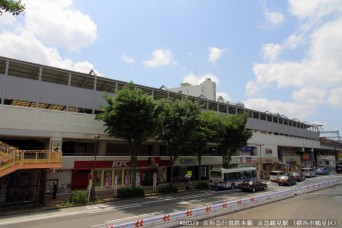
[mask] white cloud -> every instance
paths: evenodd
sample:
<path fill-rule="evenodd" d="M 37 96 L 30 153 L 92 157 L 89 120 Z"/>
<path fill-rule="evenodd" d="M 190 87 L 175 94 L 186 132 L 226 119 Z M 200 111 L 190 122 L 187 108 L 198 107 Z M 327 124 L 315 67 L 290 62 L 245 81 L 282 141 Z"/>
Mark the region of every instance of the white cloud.
<path fill-rule="evenodd" d="M 316 87 L 304 87 L 301 89 L 293 92 L 292 97 L 295 102 L 301 104 L 308 106 L 315 106 L 316 104 L 320 104 L 325 101 L 326 95 L 326 90 Z"/>
<path fill-rule="evenodd" d="M 126 62 L 129 63 L 134 63 L 135 61 L 135 59 L 134 58 L 129 56 L 125 53 L 122 53 L 120 57 L 122 59 Z"/>
<path fill-rule="evenodd" d="M 189 74 L 183 77 L 183 83 L 190 83 L 192 85 L 198 85 L 202 83 L 207 79 L 209 78 L 217 84 L 215 85 L 219 84 L 219 80 L 218 77 L 211 73 L 209 73 L 204 75 L 198 76 L 197 76 L 194 74 Z"/>
<path fill-rule="evenodd" d="M 267 20 L 267 21 L 271 23 L 271 25 L 276 26 L 281 24 L 284 20 L 284 15 L 283 17 L 282 13 L 274 11 L 269 11 L 271 10 L 266 9 L 264 13 L 265 17 Z"/>
<path fill-rule="evenodd" d="M 90 17 L 73 8 L 73 4 L 72 0 L 56 0 L 52 1 L 38 0 L 33 1 L 24 1 L 27 8 L 25 15 L 26 27 L 31 31 L 44 43 L 49 46 L 62 47 L 71 50 L 78 50 L 82 47 L 91 44 L 96 38 L 97 25 L 90 19 Z"/>
<path fill-rule="evenodd" d="M 341 15 L 342 11 L 342 1 L 324 1 L 319 0 L 305 1 L 293 1 L 289 1 L 291 13 L 299 19 L 301 24 L 296 32 L 285 39 L 282 44 L 271 43 L 262 45 L 264 63 L 254 63 L 253 70 L 257 80 L 246 83 L 246 95 L 256 98 L 251 98 L 244 102 L 248 108 L 254 108 L 261 111 L 268 111 L 276 113 L 283 113 L 288 116 L 305 119 L 314 113 L 321 104 L 328 104 L 337 108 L 342 108 L 342 88 L 342 47 L 341 43 L 342 37 L 342 19 Z M 266 95 L 268 87 L 274 89 L 274 87 L 281 89 L 282 93 L 289 91 L 291 100 L 287 101 L 275 100 L 256 97 L 259 91 L 263 91 Z M 286 51 L 291 51 L 302 45 L 305 48 L 303 52 L 303 58 L 298 60 L 286 60 L 278 61 L 279 55 Z M 331 91 L 329 95 L 327 91 Z"/>
<path fill-rule="evenodd" d="M 338 14 L 342 12 L 341 0 L 328 0 L 330 1 L 322 0 L 298 1 L 299 0 L 289 0 L 290 12 L 294 15 L 301 19 L 310 19 L 308 20 L 314 19 L 316 20 L 331 14 Z"/>
<path fill-rule="evenodd" d="M 336 88 L 331 91 L 330 92 L 329 96 L 327 100 L 330 106 L 331 105 L 333 107 L 338 108 L 342 108 L 342 88 Z"/>
<path fill-rule="evenodd" d="M 257 95 L 258 91 L 258 86 L 256 82 L 251 81 L 247 83 L 246 86 L 246 95 L 249 97 L 253 97 L 253 96 Z"/>
<path fill-rule="evenodd" d="M 285 40 L 285 44 L 284 44 L 283 48 L 294 49 L 298 47 L 299 46 L 304 43 L 304 40 L 303 35 L 292 34 L 292 35 L 287 38 L 287 40 Z"/>
<path fill-rule="evenodd" d="M 166 49 L 167 50 L 157 49 L 153 51 L 152 55 L 152 59 L 148 60 L 143 62 L 144 65 L 148 67 L 157 67 L 165 65 L 173 65 L 177 63 L 174 61 L 170 50 Z"/>
<path fill-rule="evenodd" d="M 221 49 L 216 47 L 212 47 L 208 49 L 209 52 L 208 57 L 208 61 L 214 63 L 220 58 L 221 58 L 223 54 L 225 51 L 225 49 Z"/>
<path fill-rule="evenodd" d="M 264 44 L 262 45 L 263 57 L 265 61 L 268 61 L 273 62 L 278 56 L 281 52 L 283 48 L 281 47 L 283 46 L 276 44 L 270 43 L 268 44 Z"/>
<path fill-rule="evenodd" d="M 2 56 L 49 65 L 56 67 L 89 73 L 90 70 L 94 68 L 92 64 L 86 61 L 74 62 L 69 59 L 61 57 L 58 47 L 64 47 L 70 50 L 75 50 L 83 46 L 91 43 L 96 37 L 96 27 L 92 26 L 93 24 L 88 17 L 75 10 L 71 10 L 72 2 L 68 0 L 63 1 L 25 1 L 26 8 L 26 12 L 22 17 L 18 17 L 2 15 L 0 22 L 0 48 Z M 68 21 L 59 21 L 55 19 L 59 19 L 64 16 L 68 17 Z M 82 30 L 86 30 L 83 26 L 89 26 L 90 34 Z M 84 28 L 77 28 L 76 24 L 81 26 Z M 49 27 L 49 26 L 55 29 L 52 31 Z M 51 16 L 46 13 L 51 12 Z M 52 15 L 55 17 L 53 21 Z"/>

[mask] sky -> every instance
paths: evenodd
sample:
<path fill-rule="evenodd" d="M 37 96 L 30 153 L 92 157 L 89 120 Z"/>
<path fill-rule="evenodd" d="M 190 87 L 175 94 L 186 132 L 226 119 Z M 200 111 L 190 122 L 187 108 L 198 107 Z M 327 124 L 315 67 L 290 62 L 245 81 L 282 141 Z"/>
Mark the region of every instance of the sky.
<path fill-rule="evenodd" d="M 217 96 L 222 96 L 227 102 L 234 103 L 242 102 L 246 108 L 280 114 L 289 118 L 323 126 L 322 131 L 342 131 L 342 0 L 290 0 L 286 1 L 270 0 L 230 0 L 103 0 L 99 1 L 85 0 L 21 0 L 26 6 L 26 12 L 19 16 L 13 16 L 7 12 L 0 16 L 0 56 L 12 58 L 87 73 L 93 70 L 101 76 L 157 88 L 163 87 L 174 88 L 185 82 L 195 85 L 210 77 L 216 83 Z"/>

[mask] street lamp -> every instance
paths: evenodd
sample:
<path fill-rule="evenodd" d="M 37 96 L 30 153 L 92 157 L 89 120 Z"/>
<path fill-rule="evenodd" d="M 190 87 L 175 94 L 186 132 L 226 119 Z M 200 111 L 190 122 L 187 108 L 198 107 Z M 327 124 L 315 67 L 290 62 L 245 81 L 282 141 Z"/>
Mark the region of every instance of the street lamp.
<path fill-rule="evenodd" d="M 259 160 L 258 164 L 259 168 L 258 166 L 259 172 L 259 176 L 261 180 L 262 178 L 262 171 L 263 167 L 262 164 L 262 160 L 261 147 L 265 144 L 257 144 L 258 147 L 259 145 L 259 151 L 258 155 L 260 155 L 258 159 Z"/>

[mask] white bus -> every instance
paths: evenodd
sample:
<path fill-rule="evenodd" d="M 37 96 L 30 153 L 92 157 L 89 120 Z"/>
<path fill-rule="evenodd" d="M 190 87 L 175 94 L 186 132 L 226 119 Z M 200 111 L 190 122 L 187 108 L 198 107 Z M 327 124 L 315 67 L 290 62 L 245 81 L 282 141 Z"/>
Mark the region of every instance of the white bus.
<path fill-rule="evenodd" d="M 230 169 L 218 168 L 213 168 L 210 172 L 210 188 L 215 189 L 233 189 L 238 186 L 237 185 L 241 183 L 245 180 L 249 180 L 257 177 L 256 167 L 247 167 L 243 168 L 234 168 Z"/>

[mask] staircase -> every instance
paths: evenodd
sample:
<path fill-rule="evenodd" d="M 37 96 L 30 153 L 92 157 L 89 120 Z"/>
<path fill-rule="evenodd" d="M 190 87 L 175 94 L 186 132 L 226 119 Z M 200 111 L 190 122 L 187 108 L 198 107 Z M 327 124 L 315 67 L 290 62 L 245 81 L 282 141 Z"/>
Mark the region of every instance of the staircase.
<path fill-rule="evenodd" d="M 22 169 L 54 169 L 61 168 L 62 152 L 58 152 L 45 150 L 20 150 L 5 143 L 0 141 L 0 177 L 4 176 L 17 170 Z"/>

